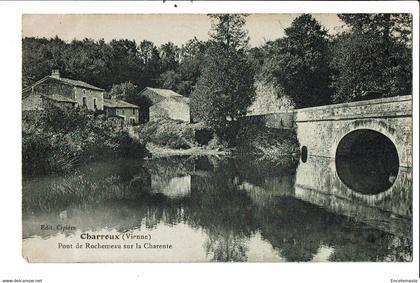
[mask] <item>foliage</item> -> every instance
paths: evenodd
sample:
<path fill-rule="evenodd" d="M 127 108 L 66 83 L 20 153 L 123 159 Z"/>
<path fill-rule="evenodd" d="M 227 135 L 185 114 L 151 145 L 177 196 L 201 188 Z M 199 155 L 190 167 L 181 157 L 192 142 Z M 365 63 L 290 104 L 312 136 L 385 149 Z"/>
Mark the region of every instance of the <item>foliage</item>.
<path fill-rule="evenodd" d="M 141 142 L 145 144 L 149 142 L 162 146 L 164 146 L 175 149 L 187 149 L 193 146 L 195 142 L 193 126 L 188 123 L 167 119 L 159 119 L 161 120 L 150 121 L 142 125 L 138 126 L 137 132 Z"/>
<path fill-rule="evenodd" d="M 332 93 L 330 86 L 331 80 L 331 71 L 329 65 L 329 40 L 327 31 L 311 15 L 305 14 L 294 19 L 290 27 L 285 29 L 285 37 L 270 43 L 270 56 L 266 59 L 262 68 L 262 77 L 266 80 L 276 85 L 284 90 L 284 93 L 292 99 L 297 108 L 328 104 Z"/>
<path fill-rule="evenodd" d="M 253 74 L 257 74 L 256 80 L 267 86 L 274 84 L 277 93 L 290 97 L 297 108 L 329 103 L 408 94 L 412 93 L 412 18 L 410 14 L 339 14 L 340 18 L 348 28 L 344 32 L 332 36 L 311 16 L 307 14 L 297 17 L 285 31 L 285 36 L 258 47 L 248 48 L 248 36 L 244 26 L 246 17 L 242 15 L 220 14 L 209 16 L 213 22 L 210 41 L 200 41 L 195 37 L 179 47 L 170 42 L 157 46 L 151 41 L 144 40 L 138 43 L 132 40 L 123 39 L 110 41 L 85 39 L 66 42 L 57 37 L 48 39 L 27 37 L 22 40 L 22 86 L 27 87 L 45 76 L 50 75 L 52 69 L 59 69 L 63 77 L 84 81 L 109 91 L 114 86 L 130 82 L 140 90 L 148 86 L 171 89 L 185 96 L 189 96 L 194 92 L 197 99 L 197 112 L 202 114 L 202 108 L 207 109 L 219 100 L 228 108 L 237 102 L 238 92 L 242 93 L 234 117 L 244 112 L 240 110 L 250 103 L 249 94 L 252 90 L 247 85 L 251 83 Z M 213 124 L 220 124 L 222 128 L 229 124 L 223 118 Z M 135 104 L 142 103 L 130 96 L 126 100 Z M 234 77 L 239 77 L 245 81 L 233 85 Z M 217 81 L 225 81 L 216 90 Z M 214 112 L 222 112 L 226 109 Z"/>
<path fill-rule="evenodd" d="M 255 100 L 249 108 L 248 111 L 250 114 L 257 115 L 279 112 L 289 110 L 294 108 L 294 105 L 290 98 L 284 94 L 284 90 L 279 87 L 268 82 L 260 81 L 255 82 L 256 90 Z"/>
<path fill-rule="evenodd" d="M 130 82 L 125 82 L 118 84 L 114 84 L 109 92 L 105 93 L 108 98 L 112 98 L 121 100 L 136 104 L 138 105 L 139 103 L 138 95 L 139 89 L 137 86 Z"/>
<path fill-rule="evenodd" d="M 96 115 L 91 112 L 77 109 L 69 109 L 65 110 L 57 107 L 52 107 L 44 111 L 37 111 L 26 113 L 23 117 L 22 159 L 23 167 L 23 174 L 30 175 L 67 171 L 86 160 L 102 158 L 111 155 L 143 157 L 146 153 L 145 147 L 141 144 L 133 141 L 118 120 L 108 119 L 103 115 Z"/>
<path fill-rule="evenodd" d="M 262 156 L 267 161 L 271 160 L 281 164 L 289 162 L 292 158 L 292 163 L 297 161 L 298 153 L 300 152 L 299 145 L 296 135 L 292 130 L 284 130 L 271 128 L 267 128 L 259 123 L 250 123 L 247 119 L 240 122 L 246 124 L 241 127 L 241 129 L 238 134 L 237 141 L 237 150 L 239 153 L 254 154 Z"/>
<path fill-rule="evenodd" d="M 201 68 L 205 52 L 208 44 L 194 37 L 179 48 L 169 43 L 161 46 L 161 73 L 158 80 L 158 85 L 162 88 L 170 89 L 183 95 L 189 97 L 201 73 Z"/>
<path fill-rule="evenodd" d="M 113 86 L 130 82 L 140 90 L 146 87 L 158 87 L 169 88 L 186 96 L 189 95 L 199 76 L 202 59 L 206 46 L 204 42 L 200 41 L 195 38 L 190 40 L 185 44 L 179 47 L 170 42 L 164 44 L 158 48 L 151 41 L 143 40 L 138 45 L 135 41 L 124 39 L 111 41 L 107 44 L 103 39 L 96 41 L 91 39 L 75 40 L 68 43 L 57 37 L 51 39 L 26 37 L 22 42 L 22 83 L 23 87 L 29 86 L 45 76 L 50 75 L 52 69 L 58 69 L 63 77 L 81 80 L 110 91 Z M 176 74 L 177 80 L 172 83 L 165 81 L 172 79 L 165 74 Z"/>
<path fill-rule="evenodd" d="M 161 74 L 158 81 L 161 88 L 174 90 L 177 91 L 178 91 L 178 86 L 181 84 L 182 80 L 181 74 L 180 74 L 174 70 L 169 70 Z"/>
<path fill-rule="evenodd" d="M 252 102 L 254 95 L 254 77 L 253 70 L 250 64 L 247 60 L 246 51 L 248 48 L 248 39 L 246 31 L 242 28 L 245 22 L 245 15 L 222 14 L 209 16 L 213 21 L 213 30 L 211 34 L 211 42 L 205 54 L 204 62 L 200 77 L 191 98 L 191 109 L 194 119 L 205 122 L 209 126 L 216 131 L 218 135 L 228 142 L 232 142 L 236 136 L 238 123 L 237 119 L 245 114 L 247 109 Z"/>
<path fill-rule="evenodd" d="M 175 45 L 171 42 L 169 42 L 162 45 L 161 46 L 159 51 L 160 63 L 160 68 L 161 72 L 165 72 L 169 70 L 175 70 L 179 67 L 180 48 Z"/>
<path fill-rule="evenodd" d="M 336 91 L 334 98 L 334 102 L 343 102 L 371 98 L 411 94 L 412 68 L 411 16 L 407 14 L 344 14 L 339 16 L 351 29 L 336 36 L 334 43 L 332 66 L 335 71 L 332 85 Z"/>

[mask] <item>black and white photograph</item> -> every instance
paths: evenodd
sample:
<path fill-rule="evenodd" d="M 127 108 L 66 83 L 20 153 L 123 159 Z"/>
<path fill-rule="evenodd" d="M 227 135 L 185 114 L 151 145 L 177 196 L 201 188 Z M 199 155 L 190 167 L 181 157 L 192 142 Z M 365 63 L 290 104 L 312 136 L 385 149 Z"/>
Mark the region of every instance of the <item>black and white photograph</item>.
<path fill-rule="evenodd" d="M 54 8 L 21 3 L 14 17 L 18 29 L 3 36 L 0 62 L 6 60 L 0 76 L 6 79 L 4 110 L 2 121 L 2 171 L 7 181 L 3 184 L 2 207 L 4 232 L 0 241 L 14 251 L 3 254 L 2 262 L 15 266 L 0 272 L 1 282 L 117 282 L 149 282 L 151 278 L 163 277 L 167 281 L 190 277 L 203 282 L 246 280 L 268 282 L 269 274 L 285 274 L 269 278 L 307 282 L 337 278 L 338 282 L 365 282 L 416 283 L 419 277 L 418 230 L 418 12 L 409 3 L 369 4 L 345 4 L 322 2 L 300 6 L 307 2 L 263 3 L 274 8 L 258 8 L 259 2 L 233 2 L 223 8 L 219 2 L 169 1 L 142 4 L 128 1 L 97 6 L 93 3 L 58 3 Z M 230 268 L 229 276 L 217 275 L 213 268 Z M 91 274 L 81 281 L 82 269 Z M 16 50 L 16 55 L 7 55 L 10 49 Z M 257 271 L 249 276 L 256 265 Z"/>
<path fill-rule="evenodd" d="M 320 261 L 368 262 L 372 261 L 407 262 L 412 261 L 412 19 L 410 14 L 233 14 L 159 15 L 23 15 L 22 62 L 22 172 L 23 254 L 29 262 L 116 261 L 176 262 L 231 261 L 295 262 Z M 122 26 L 140 27 L 125 31 Z"/>

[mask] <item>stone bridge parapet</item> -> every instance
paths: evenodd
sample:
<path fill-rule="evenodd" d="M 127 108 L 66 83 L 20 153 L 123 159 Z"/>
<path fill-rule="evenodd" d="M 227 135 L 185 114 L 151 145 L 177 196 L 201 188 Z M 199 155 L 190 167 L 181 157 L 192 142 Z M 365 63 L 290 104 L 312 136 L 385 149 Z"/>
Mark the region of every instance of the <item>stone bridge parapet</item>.
<path fill-rule="evenodd" d="M 309 155 L 334 158 L 338 144 L 343 137 L 353 131 L 366 129 L 376 131 L 388 137 L 394 144 L 398 152 L 400 166 L 407 167 L 412 167 L 412 96 L 408 95 L 354 102 L 299 109 L 290 112 L 274 113 L 249 117 L 249 118 L 263 122 L 267 127 L 285 129 L 295 129 L 301 147 L 305 146 Z"/>

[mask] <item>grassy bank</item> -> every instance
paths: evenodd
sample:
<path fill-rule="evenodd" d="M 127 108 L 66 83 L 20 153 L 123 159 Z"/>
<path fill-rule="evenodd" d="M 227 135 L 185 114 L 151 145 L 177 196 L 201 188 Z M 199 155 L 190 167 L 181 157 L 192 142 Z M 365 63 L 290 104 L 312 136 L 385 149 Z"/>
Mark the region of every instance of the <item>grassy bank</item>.
<path fill-rule="evenodd" d="M 24 175 L 35 175 L 66 172 L 73 169 L 85 161 L 107 158 L 114 155 L 119 156 L 129 156 L 141 158 L 147 154 L 145 147 L 131 138 L 125 128 L 122 128 L 119 120 L 108 119 L 102 114 L 90 112 L 78 109 L 69 109 L 65 110 L 57 107 L 51 107 L 43 111 L 24 112 L 22 119 L 22 169 Z"/>
<path fill-rule="evenodd" d="M 156 158 L 168 156 L 197 155 L 210 155 L 251 154 L 263 159 L 276 161 L 290 159 L 297 160 L 299 153 L 299 146 L 296 135 L 293 130 L 285 130 L 268 128 L 260 123 L 245 121 L 241 122 L 239 126 L 239 131 L 235 142 L 229 147 L 227 143 L 222 141 L 217 135 L 200 123 L 194 124 L 166 119 L 160 119 L 162 120 L 152 121 L 133 128 L 131 133 L 133 137 L 146 146 L 151 155 Z"/>
<path fill-rule="evenodd" d="M 176 149 L 165 147 L 160 146 L 153 143 L 148 143 L 146 146 L 147 150 L 151 153 L 153 157 L 160 158 L 160 157 L 177 156 L 181 156 L 186 155 L 190 156 L 211 155 L 228 155 L 231 151 L 228 149 L 215 149 L 199 146 L 194 146 L 190 148 L 186 149 Z"/>
<path fill-rule="evenodd" d="M 299 159 L 299 153 L 300 151 L 296 133 L 292 130 L 268 128 L 258 123 L 247 123 L 242 125 L 241 126 L 237 138 L 237 142 L 235 150 L 235 153 L 242 154 L 253 154 L 261 157 L 267 160 L 271 160 L 275 161 L 287 158 L 291 158 L 297 160 Z"/>
<path fill-rule="evenodd" d="M 227 154 L 229 151 L 226 146 L 206 128 L 203 124 L 197 123 L 189 123 L 167 119 L 159 119 L 161 120 L 151 121 L 133 128 L 131 132 L 132 136 L 141 143 L 146 144 L 146 147 L 153 157 L 177 156 L 186 155 L 218 155 Z M 210 132 L 206 137 L 200 137 L 197 133 L 198 131 L 205 132 Z"/>

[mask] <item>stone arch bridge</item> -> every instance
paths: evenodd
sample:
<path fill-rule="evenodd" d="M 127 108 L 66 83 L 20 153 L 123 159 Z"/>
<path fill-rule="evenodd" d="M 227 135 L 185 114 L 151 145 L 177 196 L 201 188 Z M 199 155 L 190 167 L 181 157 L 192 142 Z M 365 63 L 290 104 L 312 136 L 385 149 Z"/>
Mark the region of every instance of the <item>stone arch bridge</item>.
<path fill-rule="evenodd" d="M 297 136 L 301 147 L 305 146 L 309 155 L 335 158 L 339 144 L 348 134 L 362 130 L 369 130 L 380 133 L 392 141 L 397 150 L 399 162 L 399 165 L 403 167 L 412 167 L 412 96 L 400 96 L 394 97 L 355 102 L 301 109 L 294 111 L 294 120 L 296 127 Z"/>
<path fill-rule="evenodd" d="M 249 116 L 250 119 L 262 121 L 267 127 L 283 129 L 295 129 L 301 146 L 306 148 L 308 155 L 335 158 L 338 145 L 343 138 L 350 133 L 360 130 L 371 130 L 380 133 L 390 139 L 397 149 L 400 166 L 407 167 L 412 167 L 412 95 L 368 100 L 364 101 L 345 103 L 300 109 L 288 112 L 265 114 L 266 115 Z"/>
<path fill-rule="evenodd" d="M 301 160 L 296 175 L 295 196 L 323 206 L 326 202 L 331 204 L 331 198 L 321 196 L 332 196 L 362 205 L 376 208 L 400 215 L 408 216 L 412 214 L 412 96 L 410 95 L 315 107 L 300 109 L 286 113 L 276 113 L 252 117 L 261 121 L 268 127 L 286 129 L 295 129 L 301 149 Z M 363 144 L 371 144 L 366 152 L 375 152 L 377 156 L 373 158 L 383 155 L 387 156 L 376 171 L 381 171 L 386 173 L 383 179 L 369 179 L 370 170 L 375 171 L 375 166 L 363 168 L 364 163 L 368 162 L 370 157 L 359 153 L 358 158 L 364 159 L 352 167 L 346 160 L 340 169 L 340 154 L 352 156 Z M 373 192 L 362 189 L 379 189 Z M 381 148 L 379 152 L 375 147 Z M 363 176 L 366 170 L 367 176 Z M 380 186 L 384 188 L 373 188 Z"/>

